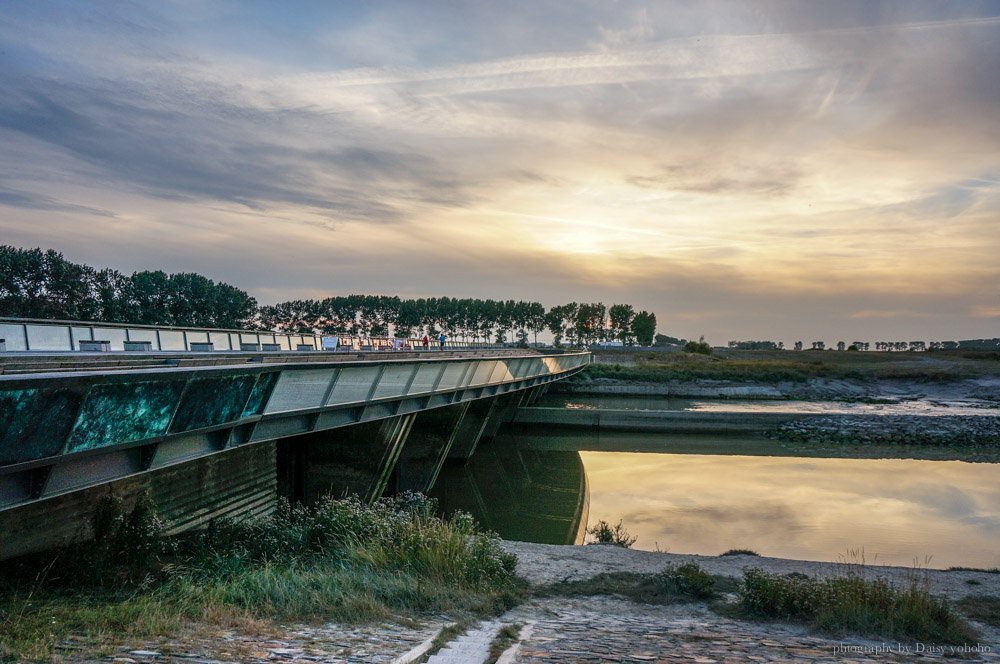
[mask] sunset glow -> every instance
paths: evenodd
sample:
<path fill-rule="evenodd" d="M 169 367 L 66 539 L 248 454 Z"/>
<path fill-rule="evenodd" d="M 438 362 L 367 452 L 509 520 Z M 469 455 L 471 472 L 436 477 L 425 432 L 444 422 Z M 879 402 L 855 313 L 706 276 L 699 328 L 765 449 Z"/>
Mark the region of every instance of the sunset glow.
<path fill-rule="evenodd" d="M 953 339 L 997 336 L 1000 314 L 1000 2 L 674 3 L 303 3 L 188 3 L 181 0 L 147 5 L 8 2 L 0 17 L 0 230 L 5 244 L 56 249 L 72 260 L 124 270 L 195 271 L 240 286 L 263 302 L 351 293 L 536 299 L 549 306 L 566 301 L 628 302 L 656 313 L 661 332 L 723 344 L 729 339 Z"/>

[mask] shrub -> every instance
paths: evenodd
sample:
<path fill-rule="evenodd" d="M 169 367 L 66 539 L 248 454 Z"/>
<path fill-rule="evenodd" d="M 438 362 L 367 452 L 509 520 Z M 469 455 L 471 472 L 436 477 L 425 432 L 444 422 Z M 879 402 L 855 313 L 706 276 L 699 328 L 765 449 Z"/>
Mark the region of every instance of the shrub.
<path fill-rule="evenodd" d="M 964 643 L 974 640 L 975 634 L 945 600 L 934 596 L 914 577 L 906 587 L 900 589 L 883 578 L 868 578 L 853 572 L 844 577 L 820 580 L 802 575 L 777 576 L 755 569 L 746 569 L 739 593 L 739 609 L 746 617 L 787 620 L 811 624 L 817 630 L 834 633 L 852 632 L 945 643 Z"/>
<path fill-rule="evenodd" d="M 654 576 L 654 581 L 664 594 L 687 596 L 698 599 L 708 599 L 714 596 L 715 579 L 696 563 L 690 562 L 678 566 L 670 565 Z"/>
<path fill-rule="evenodd" d="M 610 544 L 625 548 L 629 548 L 638 540 L 637 536 L 632 536 L 623 525 L 622 519 L 614 527 L 603 520 L 601 520 L 586 532 L 594 538 L 590 543 L 605 544 Z"/>

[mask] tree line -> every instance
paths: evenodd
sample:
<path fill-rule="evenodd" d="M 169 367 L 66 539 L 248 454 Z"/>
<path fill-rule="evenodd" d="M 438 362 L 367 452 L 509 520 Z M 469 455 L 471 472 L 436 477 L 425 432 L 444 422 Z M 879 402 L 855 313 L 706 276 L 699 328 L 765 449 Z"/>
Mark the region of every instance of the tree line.
<path fill-rule="evenodd" d="M 655 313 L 637 311 L 629 304 L 571 303 L 546 309 L 541 303 L 510 300 L 439 298 L 403 299 L 395 296 L 353 295 L 285 302 L 261 307 L 247 292 L 226 283 L 217 283 L 198 274 L 144 271 L 126 275 L 111 269 L 98 269 L 69 261 L 55 250 L 23 249 L 0 244 L 0 315 L 9 317 L 95 321 L 138 324 L 271 330 L 275 331 L 407 337 L 443 332 L 462 340 L 528 343 L 529 338 L 537 343 L 538 333 L 548 331 L 557 344 L 582 345 L 615 340 L 626 344 L 652 345 L 656 329 Z"/>
<path fill-rule="evenodd" d="M 142 271 L 127 275 L 111 269 L 98 269 L 68 261 L 55 250 L 23 249 L 2 245 L 0 249 L 0 315 L 12 317 L 112 322 L 138 324 L 230 328 L 239 327 L 256 315 L 257 301 L 242 290 L 224 283 L 217 283 L 196 273 L 168 274 L 162 271 Z"/>

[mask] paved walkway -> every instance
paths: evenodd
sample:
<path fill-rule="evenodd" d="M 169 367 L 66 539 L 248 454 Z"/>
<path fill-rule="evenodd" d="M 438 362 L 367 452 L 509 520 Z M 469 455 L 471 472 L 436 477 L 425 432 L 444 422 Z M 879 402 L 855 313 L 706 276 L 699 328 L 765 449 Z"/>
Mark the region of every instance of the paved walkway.
<path fill-rule="evenodd" d="M 702 605 L 647 606 L 607 597 L 561 598 L 532 601 L 507 613 L 503 622 L 531 624 L 530 635 L 520 645 L 512 661 L 527 664 L 593 664 L 611 662 L 674 662 L 681 663 L 806 662 L 813 663 L 937 661 L 954 657 L 946 645 L 887 642 L 855 638 L 833 639 L 811 635 L 804 628 L 782 624 L 735 621 L 717 615 Z M 985 653 L 963 653 L 963 661 L 1000 662 L 998 638 L 993 629 L 991 636 L 981 644 Z"/>

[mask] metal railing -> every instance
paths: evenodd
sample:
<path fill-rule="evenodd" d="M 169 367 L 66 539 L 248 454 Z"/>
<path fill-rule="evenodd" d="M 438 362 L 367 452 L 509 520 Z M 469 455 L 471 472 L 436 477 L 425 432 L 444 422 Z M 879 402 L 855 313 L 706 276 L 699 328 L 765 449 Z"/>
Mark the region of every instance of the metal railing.
<path fill-rule="evenodd" d="M 331 335 L 244 330 L 122 324 L 116 323 L 7 318 L 0 318 L 0 352 L 69 352 L 85 350 L 174 352 L 211 351 L 293 351 L 306 350 L 387 352 L 443 348 L 438 340 L 428 340 L 427 346 L 418 338 L 371 337 L 349 334 Z M 448 339 L 443 346 L 444 350 L 499 348 L 504 344 L 456 341 Z"/>

